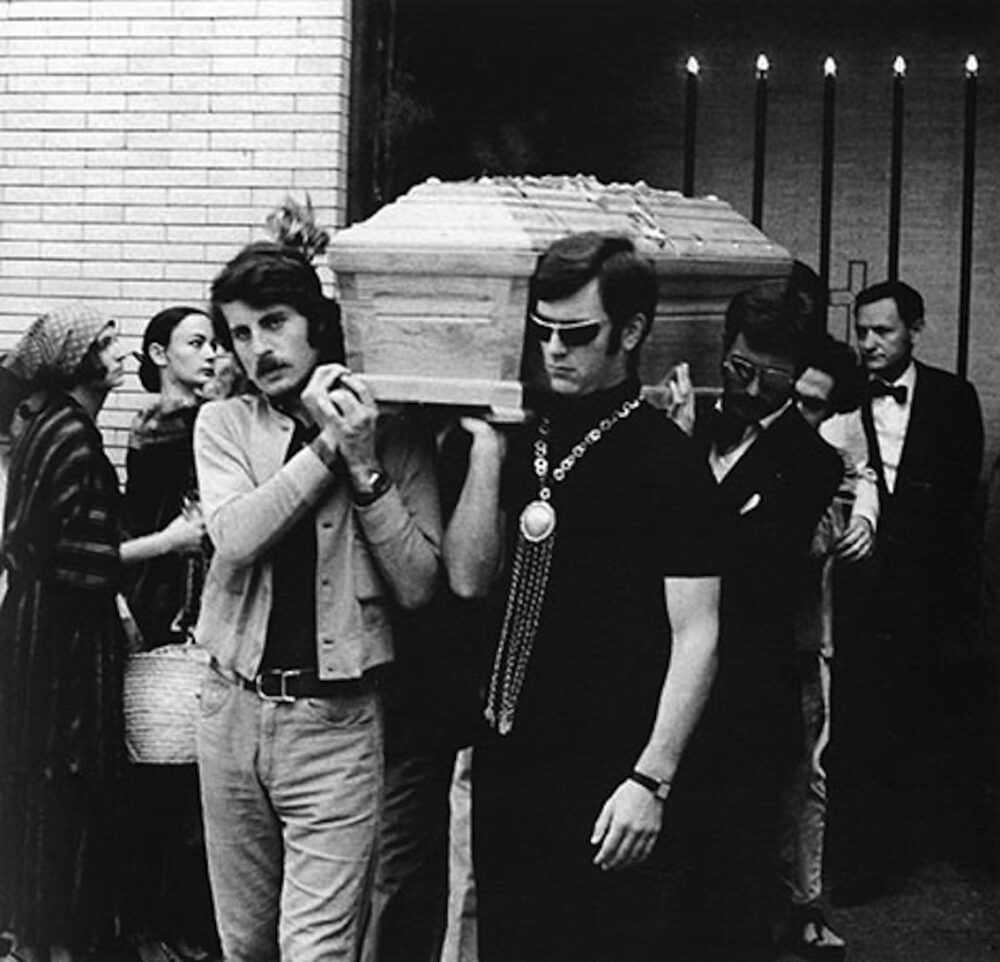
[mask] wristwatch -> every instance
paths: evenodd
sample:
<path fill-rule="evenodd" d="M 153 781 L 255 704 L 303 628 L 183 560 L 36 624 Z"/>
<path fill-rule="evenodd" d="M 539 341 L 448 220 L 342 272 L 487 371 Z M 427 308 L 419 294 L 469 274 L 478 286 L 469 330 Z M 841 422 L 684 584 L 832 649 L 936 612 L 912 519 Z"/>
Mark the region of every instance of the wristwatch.
<path fill-rule="evenodd" d="M 363 507 L 373 503 L 386 493 L 392 483 L 390 476 L 382 470 L 374 469 L 369 473 L 363 485 L 356 485 L 353 492 L 353 500 L 356 505 Z"/>
<path fill-rule="evenodd" d="M 654 797 L 661 801 L 666 801 L 670 790 L 671 784 L 669 781 L 647 775 L 636 770 L 633 770 L 628 777 L 632 781 L 638 784 L 652 793 Z"/>

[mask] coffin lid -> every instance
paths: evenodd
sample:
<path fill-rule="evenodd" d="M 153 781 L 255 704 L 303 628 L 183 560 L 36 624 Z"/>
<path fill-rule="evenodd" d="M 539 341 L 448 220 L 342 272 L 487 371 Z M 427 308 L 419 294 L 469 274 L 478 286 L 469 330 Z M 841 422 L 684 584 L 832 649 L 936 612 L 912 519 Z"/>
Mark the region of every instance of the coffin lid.
<path fill-rule="evenodd" d="M 579 174 L 511 177 L 502 176 L 448 183 L 431 177 L 360 223 L 339 231 L 330 242 L 329 257 L 335 271 L 371 271 L 532 275 L 539 256 L 553 240 L 571 233 L 592 230 L 630 235 L 639 250 L 654 261 L 658 274 L 726 273 L 752 276 L 773 265 L 788 265 L 791 256 L 724 202 L 713 196 L 694 198 L 648 186 L 645 182 L 604 184 L 592 176 Z"/>

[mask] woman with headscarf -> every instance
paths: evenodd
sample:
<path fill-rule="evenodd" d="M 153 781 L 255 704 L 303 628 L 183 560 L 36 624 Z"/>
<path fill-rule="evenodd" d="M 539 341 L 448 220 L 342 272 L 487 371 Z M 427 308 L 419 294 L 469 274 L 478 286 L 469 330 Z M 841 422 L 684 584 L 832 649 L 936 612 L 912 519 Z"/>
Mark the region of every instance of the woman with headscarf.
<path fill-rule="evenodd" d="M 125 524 L 132 536 L 156 531 L 180 513 L 200 518 L 193 454 L 193 428 L 198 409 L 215 375 L 216 344 L 210 317 L 200 309 L 178 305 L 156 313 L 144 331 L 138 378 L 145 389 L 157 396 L 132 422 L 126 463 Z M 168 944 L 180 958 L 202 959 L 216 942 L 202 836 L 197 768 L 192 764 L 164 765 L 139 764 L 131 768 L 133 826 L 129 848 L 132 874 L 128 888 L 132 907 L 128 924 L 141 935 Z M 137 623 L 144 650 L 184 642 L 197 617 L 208 554 L 204 551 L 183 555 L 171 554 L 150 559 L 134 568 L 127 593 L 129 607 Z"/>
<path fill-rule="evenodd" d="M 122 543 L 118 478 L 104 451 L 96 417 L 108 393 L 123 382 L 125 356 L 114 321 L 85 304 L 64 306 L 35 320 L 4 364 L 20 385 L 21 404 L 5 392 L 0 429 L 13 423 L 14 441 L 9 472 L 2 555 L 10 583 L 0 611 L 0 902 L 0 921 L 12 927 L 17 939 L 16 957 L 24 962 L 67 962 L 81 958 L 111 940 L 115 910 L 112 808 L 122 760 L 121 677 L 125 646 L 116 600 L 123 565 L 173 551 L 183 551 L 200 542 L 201 525 L 179 517 L 162 530 Z"/>

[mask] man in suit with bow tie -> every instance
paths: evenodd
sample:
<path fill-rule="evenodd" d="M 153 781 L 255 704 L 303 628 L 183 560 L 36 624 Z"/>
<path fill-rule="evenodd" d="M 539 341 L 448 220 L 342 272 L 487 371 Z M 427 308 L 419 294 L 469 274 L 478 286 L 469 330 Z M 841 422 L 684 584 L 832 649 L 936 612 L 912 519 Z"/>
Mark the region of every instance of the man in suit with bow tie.
<path fill-rule="evenodd" d="M 969 516 L 982 465 L 983 425 L 975 388 L 957 376 L 914 360 L 913 351 L 924 322 L 924 300 L 916 290 L 901 281 L 886 281 L 858 293 L 854 306 L 856 338 L 869 376 L 868 395 L 858 412 L 846 416 L 865 436 L 870 464 L 878 478 L 881 517 L 876 558 L 858 584 L 855 569 L 840 572 L 841 629 L 838 633 L 838 686 L 834 693 L 834 749 L 841 761 L 832 783 L 841 787 L 839 831 L 844 878 L 834 890 L 834 899 L 844 905 L 866 901 L 884 890 L 893 874 L 905 873 L 916 857 L 899 826 L 933 818 L 933 799 L 942 786 L 934 764 L 934 736 L 940 725 L 942 657 L 961 630 L 963 574 L 968 572 Z"/>
<path fill-rule="evenodd" d="M 720 616 L 719 670 L 706 712 L 689 750 L 690 777 L 679 803 L 690 817 L 691 841 L 699 868 L 679 896 L 692 900 L 682 924 L 693 924 L 699 939 L 691 958 L 762 959 L 774 957 L 767 898 L 774 886 L 780 790 L 801 749 L 802 727 L 794 641 L 794 614 L 816 525 L 836 492 L 843 473 L 842 457 L 806 423 L 794 401 L 794 385 L 807 363 L 813 337 L 816 305 L 803 289 L 790 282 L 771 282 L 738 294 L 727 308 L 723 338 L 722 395 L 713 410 L 701 412 L 694 426 L 694 439 L 717 479 L 729 535 L 729 548 L 724 568 Z"/>

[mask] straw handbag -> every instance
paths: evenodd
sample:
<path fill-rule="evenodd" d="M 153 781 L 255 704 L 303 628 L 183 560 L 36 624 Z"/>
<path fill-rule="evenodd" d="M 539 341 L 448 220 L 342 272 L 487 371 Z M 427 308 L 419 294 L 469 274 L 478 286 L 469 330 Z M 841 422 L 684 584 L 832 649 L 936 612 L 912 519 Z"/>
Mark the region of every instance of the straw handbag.
<path fill-rule="evenodd" d="M 210 657 L 208 653 L 194 644 L 186 604 L 175 618 L 172 626 L 185 641 L 131 654 L 126 661 L 123 698 L 126 750 L 131 761 L 140 764 L 174 765 L 196 762 L 195 728 L 198 706 L 197 697 Z M 124 608 L 123 621 L 129 617 L 124 599 L 119 598 L 119 606 Z"/>

